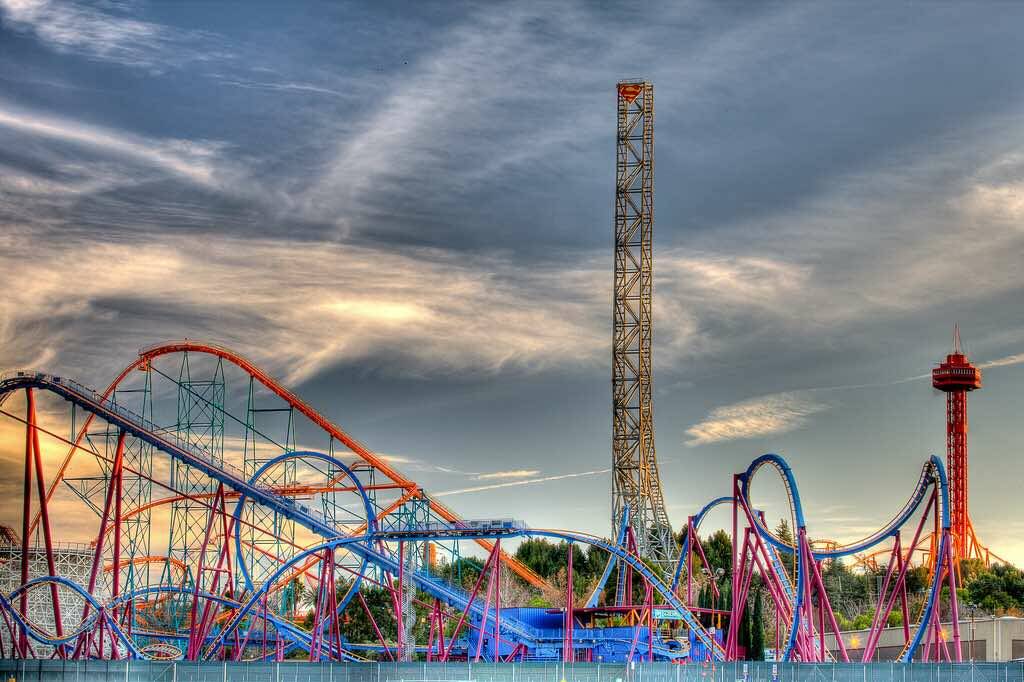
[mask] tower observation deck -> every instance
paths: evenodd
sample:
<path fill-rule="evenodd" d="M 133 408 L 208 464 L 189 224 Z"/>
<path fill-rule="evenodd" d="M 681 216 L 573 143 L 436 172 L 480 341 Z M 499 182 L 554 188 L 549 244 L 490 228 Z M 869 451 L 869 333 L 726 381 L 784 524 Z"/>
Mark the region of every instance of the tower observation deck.
<path fill-rule="evenodd" d="M 969 558 L 980 553 L 980 546 L 975 536 L 968 509 L 968 453 L 967 438 L 968 428 L 967 405 L 967 393 L 982 387 L 981 371 L 970 363 L 962 348 L 958 325 L 954 330 L 953 350 L 932 372 L 932 386 L 947 394 L 946 428 L 947 466 L 949 480 L 951 524 L 955 551 L 958 558 Z"/>

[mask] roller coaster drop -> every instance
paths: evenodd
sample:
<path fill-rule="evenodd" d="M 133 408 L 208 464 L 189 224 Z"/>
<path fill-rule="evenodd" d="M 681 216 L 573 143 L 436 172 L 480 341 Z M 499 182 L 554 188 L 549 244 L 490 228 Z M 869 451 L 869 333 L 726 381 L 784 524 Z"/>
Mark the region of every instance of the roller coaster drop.
<path fill-rule="evenodd" d="M 101 394 L 65 378 L 23 370 L 0 379 L 0 414 L 26 426 L 21 553 L 11 552 L 7 570 L 19 561 L 20 581 L 0 602 L 0 656 L 214 660 L 265 660 L 297 655 L 313 660 L 364 660 L 369 652 L 388 660 L 432 660 L 693 661 L 743 658 L 739 625 L 755 580 L 764 587 L 781 659 L 797 661 L 873 659 L 891 612 L 901 612 L 904 645 L 898 659 L 960 660 L 955 560 L 951 541 L 947 482 L 942 462 L 933 456 L 925 465 L 910 500 L 885 527 L 857 543 L 819 547 L 809 540 L 796 480 L 782 457 L 765 454 L 734 478 L 732 495 L 716 499 L 689 520 L 678 565 L 668 581 L 639 557 L 626 515 L 616 542 L 577 532 L 528 528 L 516 521 L 465 521 L 246 359 L 216 345 L 186 341 L 148 347 Z M 554 589 L 532 570 L 501 550 L 503 540 L 538 536 L 602 549 L 609 556 L 606 568 L 583 604 L 574 603 L 571 551 L 567 552 L 565 609 L 507 607 L 508 570 L 549 597 Z M 822 578 L 822 563 L 890 546 L 891 550 L 871 627 L 861 650 L 849 651 L 840 633 Z M 70 491 L 98 516 L 87 585 L 60 575 L 55 558 L 53 503 L 58 493 L 66 505 Z M 732 605 L 724 612 L 695 605 L 697 587 L 718 588 L 696 531 L 714 507 L 731 508 L 733 523 Z M 762 469 L 774 470 L 786 487 L 795 539 L 776 536 L 751 500 L 751 483 Z M 42 391 L 71 405 L 72 437 L 65 439 L 39 422 L 35 396 Z M 919 613 L 912 613 L 906 582 L 912 555 L 927 548 L 931 578 Z M 466 542 L 476 542 L 487 554 L 469 591 L 457 579 Z M 40 433 L 69 447 L 56 475 L 45 478 Z M 170 517 L 168 554 L 151 553 L 149 525 L 154 511 Z M 352 610 L 366 615 L 375 641 L 351 643 L 341 633 Z M 244 412 L 229 410 L 225 374 L 238 374 L 246 390 Z M 369 608 L 363 586 L 382 586 L 390 597 L 390 615 Z M 177 419 L 160 416 L 155 406 L 173 398 Z M 31 576 L 30 556 L 45 555 L 46 570 Z M 25 414 L 13 411 L 11 396 L 25 393 Z M 322 451 L 299 448 L 295 443 L 327 439 Z M 942 624 L 943 606 L 952 624 L 948 633 Z M 909 545 L 902 539 L 905 528 L 914 529 Z M 154 486 L 168 494 L 153 499 Z"/>

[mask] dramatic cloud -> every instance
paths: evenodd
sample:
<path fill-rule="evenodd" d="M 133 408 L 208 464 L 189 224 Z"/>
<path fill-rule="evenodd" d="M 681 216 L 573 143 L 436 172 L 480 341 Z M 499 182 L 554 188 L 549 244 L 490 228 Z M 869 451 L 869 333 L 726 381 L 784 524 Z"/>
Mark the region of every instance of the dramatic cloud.
<path fill-rule="evenodd" d="M 20 365 L 35 361 L 48 349 L 61 350 L 61 364 L 70 367 L 83 361 L 91 343 L 100 341 L 124 361 L 136 348 L 152 340 L 185 336 L 210 338 L 251 349 L 250 354 L 294 385 L 337 363 L 375 362 L 389 355 L 404 358 L 398 373 L 494 372 L 513 367 L 529 369 L 557 363 L 594 361 L 603 347 L 594 308 L 576 292 L 547 298 L 567 285 L 556 270 L 521 273 L 500 260 L 457 261 L 442 253 L 426 251 L 408 256 L 348 245 L 210 239 L 199 253 L 186 240 L 167 239 L 149 244 L 51 243 L 46 268 L 27 257 L 39 247 L 41 235 L 17 232 L 4 237 L 0 265 L 20 287 L 10 289 L 0 302 L 4 317 L 0 335 L 8 362 Z M 150 316 L 150 310 L 174 311 L 171 315 Z M 246 341 L 258 337 L 264 341 L 254 347 Z"/>

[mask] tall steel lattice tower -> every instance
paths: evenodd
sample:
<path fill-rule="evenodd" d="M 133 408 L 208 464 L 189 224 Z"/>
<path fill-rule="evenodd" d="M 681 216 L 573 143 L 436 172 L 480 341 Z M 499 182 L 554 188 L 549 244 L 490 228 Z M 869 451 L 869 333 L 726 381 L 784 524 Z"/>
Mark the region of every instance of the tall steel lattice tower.
<path fill-rule="evenodd" d="M 981 371 L 970 363 L 962 349 L 958 325 L 954 330 L 953 351 L 932 372 L 933 387 L 947 393 L 946 435 L 947 447 L 947 470 L 949 479 L 951 527 L 956 555 L 960 559 L 981 556 L 981 548 L 977 540 L 970 520 L 968 506 L 968 454 L 967 437 L 968 429 L 967 406 L 967 393 L 982 387 Z"/>
<path fill-rule="evenodd" d="M 654 156 L 653 133 L 654 113 L 652 83 L 644 81 L 624 81 L 617 84 L 617 122 L 612 384 L 613 392 L 613 502 L 612 537 L 616 535 L 628 506 L 629 520 L 640 554 L 650 561 L 669 568 L 674 565 L 677 549 L 664 504 L 654 445 L 652 402 L 652 305 L 653 273 L 652 261 Z"/>

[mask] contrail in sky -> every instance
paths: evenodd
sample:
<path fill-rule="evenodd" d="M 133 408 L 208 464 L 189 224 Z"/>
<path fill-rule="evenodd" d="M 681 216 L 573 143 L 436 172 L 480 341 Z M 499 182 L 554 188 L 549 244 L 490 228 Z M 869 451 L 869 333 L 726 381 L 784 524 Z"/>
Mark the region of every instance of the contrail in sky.
<path fill-rule="evenodd" d="M 542 477 L 492 484 L 477 486 L 466 488 L 450 490 L 431 494 L 432 497 L 438 497 L 477 492 L 509 487 L 520 486 L 572 478 L 596 475 L 609 473 L 611 468 L 597 470 Z"/>

